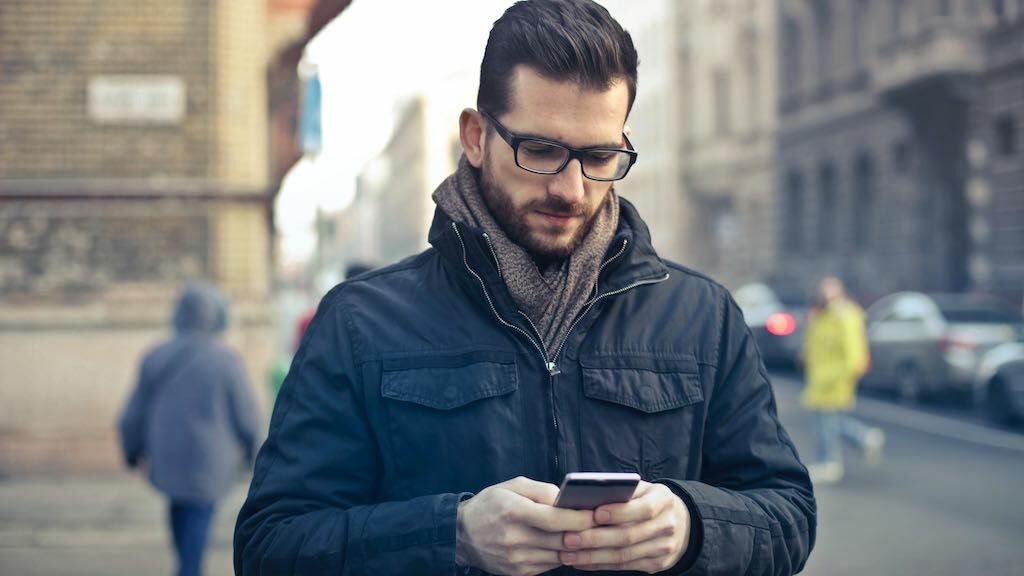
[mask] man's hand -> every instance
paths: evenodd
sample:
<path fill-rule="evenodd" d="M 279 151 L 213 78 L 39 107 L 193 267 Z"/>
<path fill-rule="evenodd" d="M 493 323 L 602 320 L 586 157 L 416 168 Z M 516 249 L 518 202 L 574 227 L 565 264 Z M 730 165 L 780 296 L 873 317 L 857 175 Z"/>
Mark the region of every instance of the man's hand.
<path fill-rule="evenodd" d="M 666 570 L 677 564 L 684 554 L 689 543 L 690 527 L 690 515 L 686 504 L 665 485 L 641 482 L 630 502 L 600 506 L 593 513 L 597 527 L 579 532 L 566 533 L 564 537 L 564 551 L 560 555 L 561 562 L 582 570 L 629 570 L 653 573 Z"/>
<path fill-rule="evenodd" d="M 457 523 L 456 561 L 459 566 L 474 566 L 490 573 L 517 576 L 535 575 L 560 566 L 559 551 L 563 551 L 563 533 L 569 531 L 584 533 L 595 526 L 592 511 L 578 511 L 552 507 L 558 493 L 557 486 L 519 477 L 484 489 L 470 499 L 459 504 Z"/>

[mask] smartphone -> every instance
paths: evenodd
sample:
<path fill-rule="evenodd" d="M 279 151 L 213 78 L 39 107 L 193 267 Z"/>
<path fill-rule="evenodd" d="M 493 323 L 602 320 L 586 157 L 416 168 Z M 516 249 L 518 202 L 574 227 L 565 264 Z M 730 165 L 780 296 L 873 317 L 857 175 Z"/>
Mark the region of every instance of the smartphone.
<path fill-rule="evenodd" d="M 566 474 L 554 506 L 579 510 L 594 509 L 603 504 L 627 502 L 631 499 L 641 478 L 637 473 L 617 473 L 580 472 Z"/>

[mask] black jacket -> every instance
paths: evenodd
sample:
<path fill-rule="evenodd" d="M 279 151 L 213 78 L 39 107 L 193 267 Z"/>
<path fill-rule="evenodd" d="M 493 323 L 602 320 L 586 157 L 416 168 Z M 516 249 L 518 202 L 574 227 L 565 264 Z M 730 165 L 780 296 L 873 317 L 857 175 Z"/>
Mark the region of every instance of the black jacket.
<path fill-rule="evenodd" d="M 668 483 L 690 507 L 695 527 L 687 574 L 790 574 L 802 568 L 814 543 L 816 506 L 808 476 L 777 416 L 771 386 L 740 312 L 725 289 L 697 273 L 657 258 L 646 227 L 630 204 L 622 200 L 620 225 L 599 279 L 597 292 L 558 351 L 547 351 L 506 290 L 485 235 L 436 212 L 430 236 L 433 247 L 415 257 L 335 287 L 321 302 L 284 384 L 235 533 L 235 567 L 237 574 L 454 574 L 455 519 L 459 498 L 519 475 L 556 484 L 569 471 L 636 471 L 647 480 Z"/>

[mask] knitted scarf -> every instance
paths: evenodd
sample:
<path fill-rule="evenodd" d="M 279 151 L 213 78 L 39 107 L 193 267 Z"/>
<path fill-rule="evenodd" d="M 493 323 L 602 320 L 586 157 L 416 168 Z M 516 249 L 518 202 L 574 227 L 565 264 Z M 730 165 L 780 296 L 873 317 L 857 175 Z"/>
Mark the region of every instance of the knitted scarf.
<path fill-rule="evenodd" d="M 592 227 L 576 250 L 567 258 L 541 271 L 526 250 L 513 242 L 490 213 L 482 196 L 479 171 L 471 166 L 464 155 L 460 160 L 456 172 L 441 183 L 432 196 L 436 204 L 455 221 L 474 227 L 488 234 L 500 266 L 502 278 L 514 300 L 533 323 L 540 334 L 550 359 L 568 333 L 573 321 L 591 295 L 596 284 L 600 267 L 617 227 L 619 214 L 619 203 L 614 189 L 609 190 L 608 197 L 595 216 Z"/>

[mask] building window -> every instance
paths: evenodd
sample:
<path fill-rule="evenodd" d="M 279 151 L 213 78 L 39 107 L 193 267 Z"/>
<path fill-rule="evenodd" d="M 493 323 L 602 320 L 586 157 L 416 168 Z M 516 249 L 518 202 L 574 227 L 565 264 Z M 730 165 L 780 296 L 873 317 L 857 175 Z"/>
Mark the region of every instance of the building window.
<path fill-rule="evenodd" d="M 852 61 L 854 70 L 859 72 L 865 61 L 865 57 L 864 53 L 866 45 L 865 37 L 867 33 L 867 12 L 868 8 L 866 0 L 857 0 L 853 7 L 853 18 L 851 40 Z"/>
<path fill-rule="evenodd" d="M 995 17 L 997 21 L 1002 22 L 1006 17 L 1006 11 L 1005 0 L 990 0 L 992 12 Z"/>
<path fill-rule="evenodd" d="M 826 162 L 819 168 L 819 197 L 817 226 L 818 246 L 821 253 L 833 252 L 836 248 L 837 224 L 837 202 L 835 169 L 831 162 Z"/>
<path fill-rule="evenodd" d="M 857 158 L 854 168 L 854 196 L 853 201 L 854 209 L 853 213 L 854 245 L 856 249 L 864 250 L 870 247 L 876 183 L 874 163 L 873 159 L 869 153 L 862 153 Z"/>
<path fill-rule="evenodd" d="M 710 202 L 708 213 L 712 229 L 713 245 L 711 257 L 711 266 L 720 267 L 729 259 L 736 247 L 739 233 L 739 228 L 731 197 L 723 197 Z"/>
<path fill-rule="evenodd" d="M 893 143 L 891 153 L 893 172 L 897 174 L 904 174 L 909 171 L 911 162 L 911 151 L 909 142 L 904 138 Z"/>
<path fill-rule="evenodd" d="M 906 22 L 907 18 L 905 0 L 891 0 L 891 13 L 890 18 L 891 26 L 890 30 L 892 39 L 897 41 L 903 33 L 908 22 Z"/>
<path fill-rule="evenodd" d="M 1013 116 L 1006 114 L 998 118 L 995 125 L 996 145 L 997 152 L 1000 156 L 1009 157 L 1015 155 L 1017 151 L 1017 137 L 1016 122 Z"/>
<path fill-rule="evenodd" d="M 759 130 L 761 123 L 761 92 L 760 69 L 756 60 L 752 59 L 747 62 L 747 79 L 749 91 L 746 97 L 747 99 L 749 119 L 747 129 L 749 133 L 756 134 Z"/>
<path fill-rule="evenodd" d="M 820 85 L 827 84 L 833 64 L 832 51 L 832 41 L 834 37 L 831 14 L 827 3 L 818 1 L 815 5 L 815 20 L 817 36 L 817 79 Z"/>
<path fill-rule="evenodd" d="M 793 18 L 787 17 L 784 24 L 783 55 L 783 68 L 784 72 L 783 81 L 783 90 L 790 95 L 799 93 L 801 80 L 801 39 L 799 26 Z"/>
<path fill-rule="evenodd" d="M 713 99 L 714 111 L 715 133 L 719 135 L 729 134 L 732 130 L 731 113 L 731 102 L 729 78 L 728 73 L 725 69 L 719 68 L 713 72 Z"/>
<path fill-rule="evenodd" d="M 785 186 L 785 193 L 783 204 L 782 230 L 783 234 L 783 247 L 786 252 L 793 253 L 800 253 L 803 249 L 803 228 L 804 224 L 802 215 L 803 211 L 803 180 L 801 172 L 793 171 L 787 175 Z"/>

